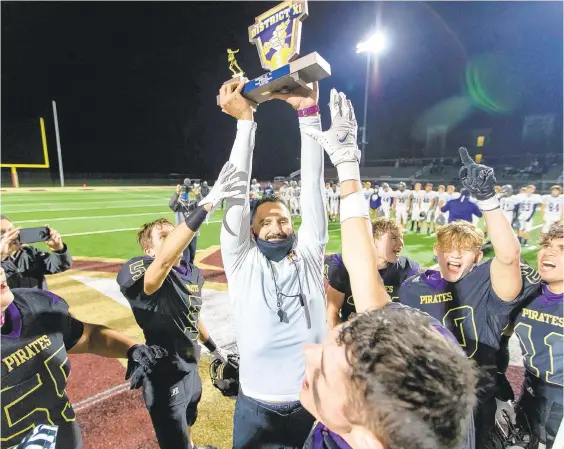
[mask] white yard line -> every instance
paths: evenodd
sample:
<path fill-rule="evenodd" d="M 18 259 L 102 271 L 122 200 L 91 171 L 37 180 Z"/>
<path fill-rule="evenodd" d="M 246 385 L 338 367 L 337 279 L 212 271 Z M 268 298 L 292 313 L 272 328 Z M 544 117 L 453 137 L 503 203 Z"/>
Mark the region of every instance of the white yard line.
<path fill-rule="evenodd" d="M 36 222 L 45 223 L 57 221 L 85 220 L 96 219 L 110 218 L 129 217 L 139 216 L 156 215 L 168 213 L 172 214 L 173 213 L 170 209 L 166 211 L 160 211 L 148 213 L 127 214 L 113 215 L 105 215 L 89 216 L 73 217 L 51 218 L 45 218 L 30 220 L 15 220 L 17 224 L 24 223 L 34 223 Z"/>
<path fill-rule="evenodd" d="M 27 213 L 48 212 L 71 211 L 97 210 L 106 209 L 125 209 L 147 207 L 152 207 L 163 206 L 163 202 L 146 204 L 137 205 L 133 205 L 130 201 L 127 206 L 106 206 L 79 208 L 72 208 L 50 209 L 44 209 L 22 210 L 17 211 L 13 210 L 6 211 L 3 207 L 3 213 L 8 215 L 10 214 Z"/>
<path fill-rule="evenodd" d="M 118 232 L 130 231 L 135 230 L 139 230 L 139 227 L 136 227 L 132 228 L 124 228 L 114 229 L 95 231 L 91 231 L 75 233 L 61 234 L 61 237 L 79 236 L 86 235 L 100 234 Z M 208 224 L 216 223 L 220 223 L 223 221 L 221 220 L 217 220 L 215 221 L 209 221 Z"/>
<path fill-rule="evenodd" d="M 88 408 L 100 402 L 122 393 L 128 391 L 130 388 L 130 383 L 126 382 L 115 387 L 110 388 L 94 395 L 81 401 L 77 402 L 73 404 L 73 408 L 75 412 Z"/>

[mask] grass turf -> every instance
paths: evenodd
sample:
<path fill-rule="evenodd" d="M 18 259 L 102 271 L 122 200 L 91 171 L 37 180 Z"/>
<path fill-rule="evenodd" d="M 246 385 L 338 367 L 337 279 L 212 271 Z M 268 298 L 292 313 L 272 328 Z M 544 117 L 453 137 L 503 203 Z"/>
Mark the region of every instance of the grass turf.
<path fill-rule="evenodd" d="M 174 221 L 174 215 L 168 207 L 168 201 L 174 189 L 169 190 L 133 191 L 95 191 L 6 193 L 1 196 L 1 212 L 9 217 L 16 226 L 31 227 L 50 225 L 61 233 L 71 252 L 75 256 L 128 259 L 142 253 L 136 242 L 136 231 L 142 224 L 164 216 Z M 210 360 L 203 359 L 199 366 L 204 391 L 199 408 L 199 417 L 194 429 L 195 442 L 213 444 L 220 448 L 227 448 L 231 446 L 234 401 L 223 398 L 217 390 L 212 387 L 207 372 Z M 404 237 L 405 245 L 404 254 L 427 267 L 434 266 L 432 248 L 436 238 L 407 232 Z M 223 211 L 215 212 L 209 223 L 202 226 L 197 248 L 204 249 L 212 245 L 219 245 L 219 235 Z M 340 252 L 341 242 L 338 223 L 329 223 L 329 241 L 327 247 L 327 253 Z M 535 266 L 535 250 L 523 250 L 523 257 Z M 536 242 L 540 229 L 533 230 L 532 241 Z M 540 224 L 540 215 L 535 216 L 535 226 Z M 295 218 L 295 226 L 299 227 L 301 219 Z"/>
<path fill-rule="evenodd" d="M 95 191 L 6 193 L 1 196 L 1 212 L 8 216 L 16 226 L 27 227 L 43 226 L 48 224 L 61 233 L 72 254 L 76 256 L 83 256 L 127 259 L 142 253 L 136 242 L 136 231 L 142 224 L 164 216 L 174 222 L 174 215 L 168 207 L 168 201 L 173 190 L 132 191 Z M 422 265 L 428 267 L 434 265 L 432 250 L 435 240 L 434 236 L 419 235 L 408 232 L 404 235 L 405 247 L 403 254 L 417 261 Z M 201 229 L 201 234 L 198 240 L 198 248 L 204 249 L 212 245 L 219 245 L 219 236 L 223 211 L 218 210 Z M 329 223 L 329 241 L 326 249 L 328 253 L 340 251 L 341 243 L 338 223 Z M 523 258 L 535 266 L 535 249 L 530 250 L 523 248 Z M 540 231 L 540 227 L 533 230 L 531 242 L 535 243 Z M 535 227 L 541 223 L 540 214 L 536 213 Z M 297 229 L 301 222 L 298 216 L 294 221 Z"/>

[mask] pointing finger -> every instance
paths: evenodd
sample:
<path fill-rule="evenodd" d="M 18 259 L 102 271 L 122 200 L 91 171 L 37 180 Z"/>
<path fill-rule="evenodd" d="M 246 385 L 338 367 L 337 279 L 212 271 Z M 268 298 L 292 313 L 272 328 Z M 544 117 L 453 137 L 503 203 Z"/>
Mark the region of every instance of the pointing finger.
<path fill-rule="evenodd" d="M 466 165 L 474 164 L 474 160 L 469 156 L 468 151 L 465 147 L 460 147 L 459 149 L 459 153 L 463 164 Z"/>

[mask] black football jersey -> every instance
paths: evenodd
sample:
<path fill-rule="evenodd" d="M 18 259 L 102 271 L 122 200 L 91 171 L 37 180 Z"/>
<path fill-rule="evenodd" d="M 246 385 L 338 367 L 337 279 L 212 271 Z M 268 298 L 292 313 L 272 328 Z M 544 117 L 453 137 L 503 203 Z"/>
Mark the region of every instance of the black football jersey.
<path fill-rule="evenodd" d="M 82 438 L 75 414 L 66 393 L 66 387 L 71 367 L 66 351 L 73 347 L 82 335 L 84 327 L 82 323 L 69 315 L 67 303 L 61 298 L 43 289 L 12 289 L 14 300 L 6 310 L 6 322 L 2 328 L 1 341 L 2 364 L 1 373 L 1 401 L 2 405 L 1 434 L 2 447 L 16 446 L 31 429 L 40 424 L 49 424 L 58 426 L 57 447 L 75 449 L 82 448 Z"/>
<path fill-rule="evenodd" d="M 564 295 L 552 293 L 544 283 L 542 289 L 536 297 L 521 309 L 515 321 L 514 332 L 519 339 L 523 355 L 523 359 L 526 370 L 526 374 L 529 378 L 527 384 L 533 388 L 535 396 L 538 395 L 563 405 L 564 365 L 563 351 L 564 347 Z"/>
<path fill-rule="evenodd" d="M 325 265 L 324 272 L 330 286 L 337 290 L 345 295 L 344 302 L 340 312 L 342 321 L 347 321 L 350 315 L 356 311 L 348 273 L 343 262 L 341 254 L 333 254 L 325 258 Z M 406 279 L 422 271 L 420 265 L 414 261 L 402 256 L 395 264 L 389 263 L 387 267 L 378 271 L 386 288 L 386 289 L 393 301 L 397 301 L 399 288 Z"/>
<path fill-rule="evenodd" d="M 451 283 L 443 279 L 439 271 L 428 270 L 405 281 L 399 291 L 399 302 L 425 312 L 439 320 L 453 333 L 468 356 L 476 361 L 479 366 L 489 374 L 483 378 L 483 382 L 489 382 L 497 370 L 497 356 L 500 346 L 503 331 L 510 322 L 510 313 L 522 301 L 539 289 L 540 276 L 535 269 L 527 265 L 520 266 L 524 286 L 515 301 L 507 302 L 502 300 L 494 293 L 490 275 L 491 259 L 478 266 L 457 282 Z M 481 391 L 482 395 L 491 390 L 485 387 Z"/>
<path fill-rule="evenodd" d="M 197 340 L 199 334 L 198 325 L 200 311 L 202 304 L 201 291 L 203 283 L 203 277 L 200 270 L 194 265 L 187 265 L 181 261 L 182 265 L 173 267 L 160 289 L 152 295 L 144 294 L 143 281 L 145 272 L 154 259 L 149 256 L 140 256 L 132 259 L 123 265 L 116 279 L 122 292 L 131 305 L 136 321 L 143 331 L 147 345 L 159 345 L 168 351 L 171 364 L 161 363 L 159 369 L 165 369 L 174 368 L 180 371 L 189 372 L 193 370 L 199 359 L 200 353 L 200 347 Z"/>

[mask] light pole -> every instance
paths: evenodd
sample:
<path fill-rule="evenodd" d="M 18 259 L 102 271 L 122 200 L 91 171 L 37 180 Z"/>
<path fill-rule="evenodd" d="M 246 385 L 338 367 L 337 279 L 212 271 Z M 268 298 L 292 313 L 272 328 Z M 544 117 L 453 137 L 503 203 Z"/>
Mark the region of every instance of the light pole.
<path fill-rule="evenodd" d="M 362 152 L 361 165 L 364 165 L 366 158 L 365 150 L 367 142 L 366 136 L 367 124 L 367 115 L 368 101 L 370 77 L 371 54 L 380 54 L 385 50 L 386 44 L 385 36 L 381 33 L 375 33 L 366 40 L 356 45 L 356 53 L 366 53 L 366 73 L 365 86 L 364 109 L 362 135 Z"/>

